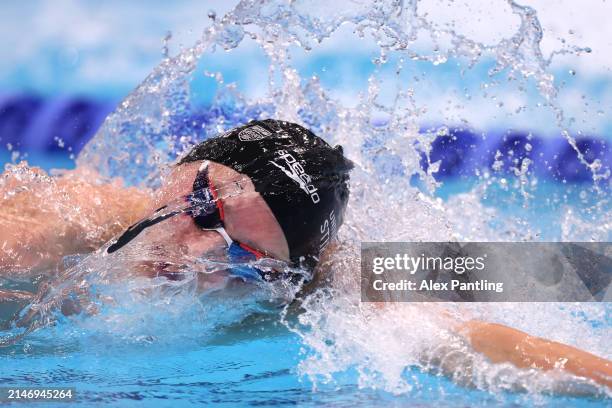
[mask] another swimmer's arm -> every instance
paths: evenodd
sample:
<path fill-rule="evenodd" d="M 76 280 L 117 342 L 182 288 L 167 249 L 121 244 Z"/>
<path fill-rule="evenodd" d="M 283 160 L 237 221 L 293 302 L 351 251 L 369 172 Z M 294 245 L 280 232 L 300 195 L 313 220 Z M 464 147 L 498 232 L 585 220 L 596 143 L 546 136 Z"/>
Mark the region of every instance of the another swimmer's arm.
<path fill-rule="evenodd" d="M 588 378 L 612 388 L 612 362 L 571 346 L 529 335 L 523 332 L 503 325 L 473 320 L 463 324 L 458 331 L 466 337 L 476 351 L 482 353 L 494 363 L 509 362 L 520 368 L 536 368 L 544 370 L 559 368 L 575 375 Z"/>

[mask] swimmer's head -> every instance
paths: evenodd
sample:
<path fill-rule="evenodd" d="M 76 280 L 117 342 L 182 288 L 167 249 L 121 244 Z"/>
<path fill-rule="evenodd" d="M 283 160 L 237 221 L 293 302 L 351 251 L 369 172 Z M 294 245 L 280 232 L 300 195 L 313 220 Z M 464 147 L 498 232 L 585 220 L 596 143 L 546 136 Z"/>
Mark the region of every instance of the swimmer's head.
<path fill-rule="evenodd" d="M 173 248 L 191 256 L 210 258 L 215 249 L 224 248 L 230 261 L 249 262 L 262 256 L 290 262 L 293 266 L 311 269 L 317 264 L 320 253 L 334 237 L 343 220 L 349 194 L 348 181 L 352 163 L 343 156 L 341 147 L 332 147 L 308 130 L 296 124 L 272 120 L 255 121 L 199 144 L 177 163 L 157 194 L 156 203 L 157 210 L 150 216 L 133 225 L 106 249 L 110 254 L 120 249 L 147 228 L 145 241 L 154 248 L 165 248 L 170 256 Z"/>
<path fill-rule="evenodd" d="M 349 195 L 348 181 L 352 163 L 346 159 L 340 146 L 332 147 L 322 139 L 303 127 L 293 123 L 268 119 L 261 121 L 254 121 L 244 126 L 232 130 L 218 137 L 207 140 L 194 147 L 178 164 L 183 165 L 204 160 L 223 165 L 249 178 L 256 192 L 261 196 L 282 230 L 289 253 L 289 259 L 294 265 L 312 267 L 317 263 L 321 252 L 333 238 L 342 223 Z"/>

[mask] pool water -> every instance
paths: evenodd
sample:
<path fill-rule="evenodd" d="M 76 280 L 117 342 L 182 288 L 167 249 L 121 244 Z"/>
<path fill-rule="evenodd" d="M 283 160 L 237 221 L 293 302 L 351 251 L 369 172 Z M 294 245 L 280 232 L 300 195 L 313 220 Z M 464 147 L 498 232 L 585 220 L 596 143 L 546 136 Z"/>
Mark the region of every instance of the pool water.
<path fill-rule="evenodd" d="M 403 375 L 416 385 L 411 391 L 399 394 L 359 386 L 359 374 L 352 369 L 336 375 L 329 384 L 318 383 L 315 390 L 312 382 L 297 373 L 297 367 L 304 351 L 299 337 L 286 330 L 274 316 L 255 317 L 206 339 L 183 340 L 178 344 L 149 341 L 126 341 L 104 338 L 88 338 L 86 342 L 66 340 L 62 330 L 54 330 L 48 335 L 56 338 L 50 343 L 31 341 L 2 351 L 2 386 L 37 386 L 76 387 L 77 403 L 83 405 L 125 407 L 167 407 L 212 404 L 220 406 L 355 406 L 359 407 L 380 406 L 487 406 L 558 406 L 593 407 L 602 405 L 599 399 L 540 396 L 504 392 L 493 396 L 490 392 L 462 387 L 443 377 L 427 374 L 416 368 L 406 367 Z M 40 406 L 57 406 L 40 402 Z"/>
<path fill-rule="evenodd" d="M 610 80 L 573 82 L 575 75 L 556 71 L 541 50 L 542 33 L 537 11 L 508 1 L 495 10 L 513 21 L 504 34 L 476 42 L 451 24 L 439 26 L 423 16 L 417 2 L 346 2 L 331 10 L 326 4 L 242 1 L 223 18 L 209 12 L 204 32 L 193 45 L 166 52 L 158 66 L 97 127 L 117 94 L 98 100 L 3 96 L 6 137 L 25 151 L 29 143 L 40 147 L 27 152 L 30 163 L 47 169 L 91 166 L 104 177 L 120 177 L 129 185 L 157 188 L 166 167 L 195 143 L 254 118 L 277 117 L 302 123 L 333 144 L 343 144 L 346 153 L 356 164 L 347 219 L 338 236 L 342 245 L 334 256 L 329 286 L 287 304 L 273 302 L 274 288 L 200 296 L 180 284 L 112 281 L 124 273 L 129 260 L 102 256 L 100 252 L 66 259 L 56 289 L 28 306 L 40 322 L 53 322 L 0 349 L 0 378 L 3 386 L 75 386 L 78 403 L 87 406 L 171 407 L 210 404 L 225 406 L 602 406 L 610 404 L 610 393 L 556 372 L 549 375 L 474 358 L 474 382 L 464 386 L 438 374 L 419 359 L 423 352 L 454 341 L 433 309 L 413 304 L 372 317 L 358 297 L 360 241 L 535 240 L 610 240 L 611 232 L 609 121 L 590 111 L 585 121 L 576 120 L 583 105 L 564 106 L 568 91 L 585 91 L 596 110 L 607 102 L 596 89 L 607 89 Z M 611 304 L 505 304 L 447 305 L 450 311 L 505 324 L 611 358 L 612 308 Z M 57 306 L 83 288 L 114 301 L 97 303 L 99 313 L 64 316 Z M 568 382 L 586 393 L 585 397 L 560 396 L 554 393 Z M 576 44 L 562 48 L 577 58 L 592 52 Z M 2 279 L 0 287 L 32 288 L 35 284 Z M 53 120 L 58 112 L 74 119 L 74 123 Z M 487 12 L 466 7 L 466 15 Z M 14 162 L 11 150 L 0 159 Z M 0 309 L 5 319 L 15 310 Z M 0 336 L 21 330 L 12 326 Z M 66 209 L 77 218 L 79 209 Z"/>

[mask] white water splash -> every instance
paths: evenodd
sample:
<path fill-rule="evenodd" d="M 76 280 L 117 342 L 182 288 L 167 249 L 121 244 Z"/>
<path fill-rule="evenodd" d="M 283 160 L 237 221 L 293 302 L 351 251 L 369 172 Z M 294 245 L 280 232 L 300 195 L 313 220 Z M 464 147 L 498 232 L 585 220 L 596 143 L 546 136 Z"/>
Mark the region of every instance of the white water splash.
<path fill-rule="evenodd" d="M 327 264 L 330 287 L 305 297 L 298 325 L 293 327 L 309 350 L 299 370 L 314 381 L 333 381 L 333 374 L 356 367 L 361 386 L 401 393 L 410 391 L 415 384 L 402 373 L 410 365 L 430 369 L 430 361 L 459 353 L 472 360 L 470 374 L 456 379 L 496 392 L 514 388 L 538 393 L 555 389 L 565 379 L 488 363 L 472 353 L 448 331 L 440 317 L 441 310 L 412 305 L 376 311 L 359 303 L 359 242 L 382 240 L 538 240 L 543 233 L 529 222 L 529 211 L 510 217 L 482 202 L 489 196 L 495 196 L 498 188 L 506 188 L 509 176 L 483 175 L 476 189 L 445 202 L 431 196 L 439 185 L 433 176 L 439 163 L 432 163 L 427 172 L 420 167 L 421 153 L 429 154 L 434 134 L 419 132 L 422 117 L 431 106 L 419 106 L 412 87 L 401 74 L 412 64 L 423 62 L 436 66 L 457 62 L 467 69 L 492 59 L 496 62 L 482 84 L 511 80 L 519 95 L 524 87 L 535 86 L 562 131 L 567 124 L 556 102 L 557 89 L 549 67 L 552 60 L 541 53 L 542 30 L 534 9 L 507 2 L 521 23 L 512 35 L 487 44 L 477 42 L 447 26 L 434 25 L 420 10 L 418 1 L 340 2 L 274 2 L 244 1 L 222 18 L 216 17 L 197 44 L 165 59 L 121 104 L 78 158 L 79 166 L 92 166 L 106 177 L 122 176 L 129 184 L 153 187 L 160 185 L 166 166 L 193 143 L 251 119 L 275 117 L 302 123 L 332 143 L 342 143 L 346 153 L 357 165 L 351 181 L 351 200 L 337 250 Z M 572 343 L 609 358 L 610 328 L 597 330 L 585 323 L 581 313 L 602 322 L 605 306 L 513 305 L 448 305 L 444 309 L 460 318 L 474 317 L 505 323 L 536 334 Z M 348 25 L 356 44 L 375 45 L 374 70 L 358 99 L 349 105 L 333 98 L 330 91 L 317 77 L 304 77 L 294 65 L 294 59 L 306 57 Z M 249 99 L 241 95 L 233 84 L 224 84 L 218 74 L 219 90 L 208 110 L 219 113 L 199 122 L 193 120 L 199 109 L 191 97 L 199 62 L 247 43 L 255 43 L 270 62 L 265 96 Z M 591 191 L 599 203 L 578 217 L 567 210 L 561 220 L 563 231 L 556 239 L 604 239 L 610 222 L 607 200 Z M 533 178 L 525 161 L 516 177 L 522 202 L 533 203 L 528 188 Z M 610 178 L 579 156 L 598 184 Z M 585 50 L 575 47 L 562 51 L 580 53 Z M 413 186 L 416 177 L 423 189 Z M 565 131 L 569 144 L 576 143 Z M 101 268 L 94 263 L 89 271 Z"/>

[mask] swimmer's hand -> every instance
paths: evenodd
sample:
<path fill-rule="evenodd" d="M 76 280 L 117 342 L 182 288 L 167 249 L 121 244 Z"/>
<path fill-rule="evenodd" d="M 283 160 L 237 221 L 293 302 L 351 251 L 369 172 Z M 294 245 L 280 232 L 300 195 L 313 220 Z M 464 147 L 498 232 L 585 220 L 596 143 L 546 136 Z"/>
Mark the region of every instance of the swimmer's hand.
<path fill-rule="evenodd" d="M 51 176 L 39 168 L 32 168 L 23 162 L 18 165 L 10 166 L 0 177 L 0 276 L 15 278 L 29 278 L 37 270 L 50 269 L 57 265 L 65 255 L 93 251 L 146 213 L 151 201 L 150 192 L 124 187 L 119 180 L 107 181 L 91 170 L 78 169 Z"/>

